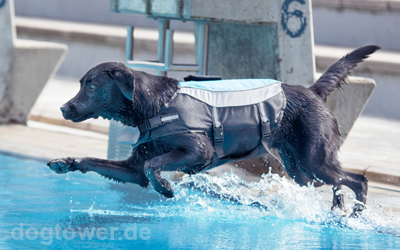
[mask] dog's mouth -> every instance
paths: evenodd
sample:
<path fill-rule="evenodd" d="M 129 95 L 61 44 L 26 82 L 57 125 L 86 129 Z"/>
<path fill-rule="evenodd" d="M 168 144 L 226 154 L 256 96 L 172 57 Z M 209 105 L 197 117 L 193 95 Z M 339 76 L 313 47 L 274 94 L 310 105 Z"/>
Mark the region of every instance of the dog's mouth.
<path fill-rule="evenodd" d="M 80 122 L 86 120 L 90 118 L 94 118 L 94 119 L 98 118 L 99 115 L 96 115 L 96 110 L 90 109 L 83 110 L 79 111 L 77 107 L 75 105 L 67 103 L 60 108 L 63 116 L 66 120 L 70 120 L 74 122 Z"/>
<path fill-rule="evenodd" d="M 86 120 L 90 118 L 92 118 L 96 119 L 98 116 L 96 117 L 94 116 L 95 112 L 92 112 L 78 116 L 74 117 L 64 117 L 65 119 L 70 120 L 74 122 L 80 122 Z"/>

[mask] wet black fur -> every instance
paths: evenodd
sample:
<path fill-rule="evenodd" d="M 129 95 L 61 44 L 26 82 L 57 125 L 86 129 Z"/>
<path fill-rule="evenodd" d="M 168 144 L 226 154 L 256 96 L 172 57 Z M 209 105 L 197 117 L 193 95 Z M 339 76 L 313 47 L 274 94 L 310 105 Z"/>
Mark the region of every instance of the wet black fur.
<path fill-rule="evenodd" d="M 351 52 L 333 65 L 309 88 L 284 84 L 282 86 L 288 102 L 280 127 L 277 131 L 273 143 L 273 147 L 280 150 L 282 159 L 289 176 L 302 186 L 314 181 L 332 185 L 334 189 L 333 205 L 343 209 L 342 195 L 335 194 L 344 184 L 354 191 L 358 200 L 365 203 L 367 192 L 367 179 L 362 175 L 349 172 L 341 168 L 337 155 L 340 145 L 340 134 L 335 116 L 324 106 L 327 96 L 335 89 L 345 82 L 346 77 L 355 66 L 369 55 L 380 48 L 376 46 L 366 46 Z M 100 116 L 119 121 L 128 126 L 135 126 L 152 117 L 167 103 L 178 89 L 178 81 L 164 76 L 156 76 L 130 69 L 121 63 L 103 63 L 90 70 L 81 80 L 81 91 L 61 108 L 65 118 L 76 122 Z M 188 173 L 197 173 L 197 168 L 211 162 L 214 150 L 209 138 L 201 134 L 180 134 L 159 139 L 141 145 L 134 149 L 131 156 L 123 161 L 112 161 L 90 158 L 75 159 L 71 158 L 56 159 L 48 163 L 51 169 L 58 173 L 79 170 L 83 172 L 94 171 L 108 178 L 122 182 L 130 182 L 147 187 L 149 180 L 158 192 L 168 197 L 173 197 L 173 192 L 169 183 L 160 176 L 160 171 L 182 171 Z M 363 208 L 358 206 L 355 210 Z"/>

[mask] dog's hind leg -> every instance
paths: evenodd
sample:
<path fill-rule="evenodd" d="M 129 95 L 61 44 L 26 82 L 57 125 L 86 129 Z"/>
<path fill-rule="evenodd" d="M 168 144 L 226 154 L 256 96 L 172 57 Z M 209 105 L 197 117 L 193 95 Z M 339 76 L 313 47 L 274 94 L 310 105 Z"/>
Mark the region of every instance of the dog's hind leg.
<path fill-rule="evenodd" d="M 161 171 L 178 171 L 191 166 L 203 165 L 207 162 L 203 159 L 197 154 L 190 152 L 179 150 L 174 150 L 164 154 L 153 158 L 145 162 L 144 169 L 145 174 L 152 184 L 157 192 L 158 192 L 165 196 L 170 198 L 174 196 L 171 186 L 167 180 L 161 177 Z"/>
<path fill-rule="evenodd" d="M 367 202 L 368 181 L 364 175 L 354 173 L 341 169 L 343 178 L 341 178 L 342 185 L 344 185 L 352 189 L 356 196 L 356 199 L 362 203 L 356 204 L 355 205 L 353 209 L 353 215 L 363 210 L 365 208 L 364 204 Z"/>
<path fill-rule="evenodd" d="M 301 159 L 296 153 L 290 150 L 290 146 L 287 147 L 283 147 L 286 149 L 281 149 L 281 157 L 285 166 L 285 168 L 289 176 L 297 183 L 301 186 L 304 186 L 314 181 L 314 186 L 318 187 L 324 184 L 328 184 L 333 186 L 333 202 L 332 209 L 337 208 L 344 209 L 344 203 L 343 194 L 337 191 L 341 190 L 342 185 L 348 186 L 348 182 L 344 183 L 342 176 L 346 176 L 347 172 L 345 173 L 335 173 L 343 171 L 340 166 L 340 163 L 336 160 L 330 159 L 336 162 L 335 164 L 339 164 L 337 168 L 332 164 L 329 166 L 322 166 L 321 167 L 321 162 L 313 162 L 308 164 L 313 166 L 320 166 L 319 167 L 311 168 L 305 163 L 305 159 Z M 317 159 L 317 157 L 311 157 L 311 159 Z"/>
<path fill-rule="evenodd" d="M 338 192 L 342 186 L 346 186 L 353 190 L 356 196 L 356 199 L 361 203 L 355 205 L 354 210 L 355 212 L 360 211 L 365 207 L 361 204 L 366 204 L 368 186 L 366 177 L 363 175 L 350 172 L 343 169 L 342 168 L 337 160 L 333 163 L 329 164 L 329 166 L 323 166 L 316 168 L 312 169 L 315 178 L 322 180 L 327 184 L 333 186 L 333 208 L 336 206 L 340 208 L 344 208 L 344 204 L 343 195 Z"/>
<path fill-rule="evenodd" d="M 302 174 L 301 167 L 297 164 L 299 164 L 299 162 L 292 151 L 288 149 L 284 150 L 280 150 L 283 151 L 280 153 L 285 169 L 288 174 L 295 182 L 301 186 L 306 186 L 309 182 L 312 183 L 313 179 L 308 178 L 303 172 Z"/>

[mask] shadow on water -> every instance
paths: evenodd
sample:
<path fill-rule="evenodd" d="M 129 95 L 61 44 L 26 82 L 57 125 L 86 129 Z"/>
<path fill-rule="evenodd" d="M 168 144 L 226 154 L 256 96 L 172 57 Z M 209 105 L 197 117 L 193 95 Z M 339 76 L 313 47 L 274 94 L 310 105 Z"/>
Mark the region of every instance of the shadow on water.
<path fill-rule="evenodd" d="M 286 248 L 295 249 L 332 249 L 395 248 L 400 242 L 400 223 L 395 214 L 380 206 L 372 206 L 362 213 L 360 218 L 349 218 L 346 214 L 330 211 L 330 200 L 324 199 L 324 191 L 313 187 L 301 187 L 284 178 L 271 174 L 265 175 L 259 183 L 246 183 L 234 174 L 226 174 L 222 177 L 215 177 L 204 174 L 194 175 L 172 184 L 176 195 L 173 199 L 163 198 L 150 187 L 145 189 L 129 184 L 116 184 L 92 173 L 71 173 L 67 176 L 53 174 L 42 162 L 28 161 L 1 155 L 0 178 L 0 220 L 1 224 L 0 243 L 1 248 L 40 248 L 48 246 L 65 249 L 94 248 L 123 248 L 134 247 L 148 249 L 172 248 L 177 249 L 199 248 L 246 249 Z"/>

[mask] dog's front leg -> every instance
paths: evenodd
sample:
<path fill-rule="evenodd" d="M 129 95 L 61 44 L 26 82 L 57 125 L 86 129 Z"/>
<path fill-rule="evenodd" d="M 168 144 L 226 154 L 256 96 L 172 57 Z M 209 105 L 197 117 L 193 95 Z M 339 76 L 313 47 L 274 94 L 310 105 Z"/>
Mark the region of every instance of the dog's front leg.
<path fill-rule="evenodd" d="M 168 153 L 158 156 L 146 161 L 144 165 L 144 172 L 147 177 L 154 187 L 156 191 L 169 198 L 172 198 L 174 195 L 171 186 L 167 180 L 161 177 L 161 171 L 172 171 L 181 170 L 187 167 L 198 165 L 206 163 L 207 159 L 203 159 L 199 155 L 192 153 L 176 150 L 175 150 Z"/>
<path fill-rule="evenodd" d="M 59 174 L 80 170 L 83 173 L 90 171 L 96 172 L 101 175 L 107 178 L 120 182 L 127 183 L 125 182 L 133 183 L 137 184 L 145 188 L 148 184 L 148 180 L 144 174 L 143 169 L 143 164 L 135 164 L 136 162 L 130 158 L 126 160 L 120 161 L 113 161 L 101 159 L 93 158 L 73 158 L 67 157 L 52 160 L 47 164 L 50 168 L 50 169 Z"/>

